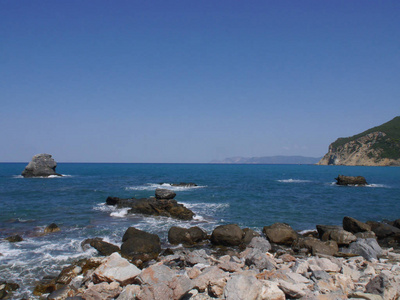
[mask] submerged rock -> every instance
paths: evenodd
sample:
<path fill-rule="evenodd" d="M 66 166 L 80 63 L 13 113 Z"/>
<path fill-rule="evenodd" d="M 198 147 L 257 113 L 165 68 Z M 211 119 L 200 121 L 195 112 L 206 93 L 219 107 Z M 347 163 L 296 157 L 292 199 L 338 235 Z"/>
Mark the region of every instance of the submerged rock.
<path fill-rule="evenodd" d="M 56 169 L 57 164 L 50 154 L 38 154 L 33 157 L 31 161 L 25 168 L 21 174 L 24 177 L 38 177 L 59 176 L 63 176 L 60 174 L 56 173 L 55 169 Z"/>
<path fill-rule="evenodd" d="M 336 177 L 337 183 L 339 185 L 355 185 L 362 186 L 367 185 L 366 179 L 362 176 L 350 176 L 338 175 L 337 179 Z"/>
<path fill-rule="evenodd" d="M 23 238 L 19 235 L 18 234 L 16 235 L 10 236 L 4 239 L 12 243 L 19 242 L 23 241 Z"/>
<path fill-rule="evenodd" d="M 44 232 L 45 234 L 50 233 L 61 231 L 61 230 L 57 224 L 53 223 L 49 225 L 44 229 Z"/>

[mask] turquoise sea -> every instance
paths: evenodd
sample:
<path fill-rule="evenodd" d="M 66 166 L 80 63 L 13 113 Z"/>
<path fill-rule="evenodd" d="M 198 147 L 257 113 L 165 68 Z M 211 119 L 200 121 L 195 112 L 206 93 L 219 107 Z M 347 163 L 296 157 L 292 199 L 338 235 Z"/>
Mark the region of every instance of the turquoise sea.
<path fill-rule="evenodd" d="M 344 216 L 351 216 L 363 221 L 371 220 L 380 221 L 385 219 L 392 220 L 400 218 L 400 168 L 297 165 L 229 165 L 207 164 L 113 164 L 59 163 L 56 171 L 66 176 L 58 178 L 23 178 L 19 176 L 27 163 L 1 163 L 0 168 L 0 279 L 19 283 L 21 287 L 15 298 L 32 297 L 31 292 L 36 281 L 47 275 L 55 275 L 65 266 L 74 260 L 95 255 L 95 250 L 82 251 L 80 244 L 85 238 L 102 237 L 108 241 L 119 245 L 123 234 L 128 227 L 133 226 L 159 235 L 167 246 L 167 232 L 172 225 L 187 227 L 200 226 L 209 232 L 219 224 L 236 223 L 243 227 L 249 227 L 261 232 L 262 227 L 277 222 L 286 222 L 298 231 L 314 229 L 316 224 L 340 225 Z M 174 189 L 177 195 L 176 200 L 193 210 L 197 214 L 193 221 L 181 221 L 160 217 L 144 217 L 140 215 L 127 215 L 127 210 L 104 206 L 107 196 L 142 198 L 153 196 L 157 187 Z M 334 179 L 339 174 L 365 177 L 370 185 L 363 187 L 342 187 L 334 184 Z M 39 236 L 44 227 L 54 222 L 61 228 L 61 232 Z M 2 238 L 19 233 L 25 240 L 18 243 L 5 242 Z M 193 188 L 171 187 L 168 183 L 193 182 L 199 185 Z"/>

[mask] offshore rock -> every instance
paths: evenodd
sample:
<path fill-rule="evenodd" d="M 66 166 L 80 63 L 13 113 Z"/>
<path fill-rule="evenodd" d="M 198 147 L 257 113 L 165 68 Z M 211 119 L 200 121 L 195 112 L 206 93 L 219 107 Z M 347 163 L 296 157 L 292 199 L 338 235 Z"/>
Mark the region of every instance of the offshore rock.
<path fill-rule="evenodd" d="M 176 195 L 176 193 L 174 191 L 166 189 L 163 189 L 157 188 L 155 192 L 155 195 L 156 199 L 174 199 Z"/>
<path fill-rule="evenodd" d="M 338 175 L 338 177 L 334 179 L 338 180 L 337 181 L 337 185 L 346 185 L 344 186 L 351 185 L 363 186 L 367 185 L 366 179 L 362 176 L 350 176 Z"/>
<path fill-rule="evenodd" d="M 25 168 L 21 174 L 24 177 L 40 177 L 59 176 L 63 176 L 60 174 L 56 173 L 55 169 L 56 169 L 57 164 L 50 154 L 38 154 L 33 157 L 31 161 Z"/>

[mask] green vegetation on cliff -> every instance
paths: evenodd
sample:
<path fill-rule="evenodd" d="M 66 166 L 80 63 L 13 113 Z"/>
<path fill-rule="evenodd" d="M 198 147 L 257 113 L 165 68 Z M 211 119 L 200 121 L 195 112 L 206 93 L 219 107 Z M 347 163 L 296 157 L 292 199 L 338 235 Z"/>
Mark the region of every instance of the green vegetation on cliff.
<path fill-rule="evenodd" d="M 379 126 L 374 127 L 365 131 L 361 133 L 350 137 L 344 138 L 338 138 L 332 145 L 333 149 L 337 149 L 347 143 L 353 141 L 366 135 L 370 133 L 377 132 L 382 132 L 386 134 L 386 135 L 379 138 L 376 143 L 372 145 L 372 149 L 382 149 L 381 158 L 398 159 L 400 158 L 400 115 L 390 121 Z"/>

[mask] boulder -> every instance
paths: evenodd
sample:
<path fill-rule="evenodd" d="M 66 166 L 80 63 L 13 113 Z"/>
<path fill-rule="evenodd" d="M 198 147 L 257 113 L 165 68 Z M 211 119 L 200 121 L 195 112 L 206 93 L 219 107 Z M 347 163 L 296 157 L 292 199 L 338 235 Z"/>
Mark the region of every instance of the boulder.
<path fill-rule="evenodd" d="M 229 280 L 228 280 L 226 285 L 224 289 L 224 299 L 231 300 L 256 300 L 261 293 L 263 285 L 255 276 L 235 275 Z"/>
<path fill-rule="evenodd" d="M 271 245 L 269 242 L 269 241 L 262 237 L 253 237 L 251 241 L 248 245 L 249 248 L 253 248 L 258 249 L 262 252 L 264 253 L 270 251 L 271 249 Z"/>
<path fill-rule="evenodd" d="M 216 227 L 213 231 L 211 237 L 211 241 L 214 245 L 233 246 L 237 246 L 241 244 L 244 234 L 243 232 L 237 224 L 229 224 L 227 225 L 221 225 Z"/>
<path fill-rule="evenodd" d="M 229 273 L 223 271 L 216 266 L 212 266 L 204 269 L 202 273 L 195 278 L 193 280 L 193 284 L 194 288 L 195 288 L 201 292 L 204 292 L 209 285 L 215 282 L 217 282 L 223 278 L 227 278 L 229 277 Z"/>
<path fill-rule="evenodd" d="M 155 195 L 156 199 L 174 199 L 176 195 L 176 193 L 174 191 L 166 189 L 157 188 L 155 192 Z"/>
<path fill-rule="evenodd" d="M 115 252 L 120 252 L 120 248 L 117 246 L 113 244 L 104 241 L 100 238 L 94 238 L 92 239 L 88 239 L 81 243 L 82 248 L 86 247 L 85 246 L 85 245 L 89 245 L 97 250 L 100 255 L 104 256 L 108 256 Z"/>
<path fill-rule="evenodd" d="M 296 232 L 287 224 L 283 223 L 275 223 L 269 226 L 265 226 L 263 229 L 263 232 L 270 242 L 278 244 L 283 244 L 288 245 L 292 244 L 294 240 L 296 240 L 298 236 Z"/>
<path fill-rule="evenodd" d="M 122 240 L 121 251 L 122 256 L 133 261 L 136 265 L 153 259 L 156 259 L 161 251 L 161 247 L 160 238 L 155 234 L 148 233 L 144 231 L 139 230 L 133 227 L 129 227 L 125 233 Z"/>
<path fill-rule="evenodd" d="M 58 225 L 54 223 L 53 223 L 49 225 L 44 229 L 44 233 L 46 234 L 48 233 L 52 233 L 57 232 L 62 230 L 58 227 Z"/>
<path fill-rule="evenodd" d="M 359 255 L 370 261 L 373 259 L 378 259 L 379 256 L 382 255 L 382 249 L 379 245 L 375 239 L 371 238 L 367 239 L 359 239 L 355 242 L 350 244 L 349 248 L 345 248 L 341 249 L 341 252 Z"/>
<path fill-rule="evenodd" d="M 338 246 L 336 242 L 334 241 L 328 241 L 324 242 L 312 237 L 307 237 L 305 238 L 300 238 L 295 241 L 292 245 L 292 247 L 295 251 L 299 251 L 302 249 L 306 249 L 313 255 L 321 254 L 333 256 L 333 255 L 337 254 L 338 250 Z"/>
<path fill-rule="evenodd" d="M 399 236 L 400 238 L 400 229 L 394 226 L 388 224 L 377 222 L 371 221 L 367 221 L 367 224 L 370 226 L 372 231 L 374 232 L 378 239 L 383 239 L 389 237 L 394 237 Z"/>
<path fill-rule="evenodd" d="M 271 258 L 266 254 L 258 249 L 254 248 L 253 248 L 246 254 L 245 258 L 244 256 L 246 265 L 250 266 L 254 266 L 256 268 L 260 270 L 265 270 L 263 269 L 270 270 L 276 268 L 276 264 L 273 258 Z"/>
<path fill-rule="evenodd" d="M 23 238 L 19 235 L 18 234 L 16 235 L 10 236 L 4 239 L 12 243 L 19 242 L 23 241 Z"/>
<path fill-rule="evenodd" d="M 10 297 L 13 291 L 16 291 L 19 287 L 19 285 L 15 283 L 12 283 L 4 281 L 0 281 L 0 299 L 10 299 Z"/>
<path fill-rule="evenodd" d="M 341 229 L 340 230 L 336 230 L 325 232 L 321 239 L 323 241 L 334 240 L 339 246 L 344 245 L 348 245 L 353 242 L 357 240 L 357 237 L 351 233 L 345 230 Z"/>
<path fill-rule="evenodd" d="M 365 223 L 362 222 L 350 217 L 346 216 L 343 219 L 343 229 L 348 231 L 352 233 L 364 232 L 372 230 L 371 229 L 371 227 Z"/>
<path fill-rule="evenodd" d="M 139 294 L 140 290 L 140 286 L 138 285 L 128 285 L 126 286 L 125 286 L 120 294 L 116 300 L 130 300 L 135 299 L 136 295 Z"/>
<path fill-rule="evenodd" d="M 244 228 L 243 230 L 244 234 L 243 240 L 243 244 L 247 245 L 251 242 L 254 237 L 260 237 L 260 234 L 257 232 L 253 230 L 248 228 Z"/>
<path fill-rule="evenodd" d="M 185 260 L 186 264 L 190 265 L 203 264 L 209 264 L 209 257 L 206 252 L 205 249 L 199 249 L 197 250 L 189 251 L 185 256 Z"/>
<path fill-rule="evenodd" d="M 59 176 L 63 176 L 60 174 L 56 173 L 55 169 L 56 169 L 57 164 L 54 160 L 50 154 L 38 154 L 33 157 L 31 161 L 25 168 L 21 174 L 24 177 L 38 177 Z"/>
<path fill-rule="evenodd" d="M 184 206 L 173 199 L 167 199 L 145 198 L 138 199 L 134 198 L 127 199 L 123 199 L 116 197 L 109 197 L 105 200 L 107 205 L 117 206 L 119 208 L 130 208 L 129 213 L 135 213 L 147 215 L 160 216 L 170 217 L 172 218 L 184 220 L 191 220 L 195 214 L 189 209 Z"/>
<path fill-rule="evenodd" d="M 137 278 L 141 285 L 149 285 L 149 286 L 158 284 L 163 282 L 167 282 L 171 280 L 176 274 L 175 272 L 168 267 L 161 263 L 157 263 L 143 270 L 142 271 Z"/>
<path fill-rule="evenodd" d="M 337 230 L 341 230 L 344 229 L 340 226 L 332 225 L 316 225 L 316 228 L 318 233 L 318 237 L 321 239 L 323 235 L 327 232 L 329 232 Z"/>
<path fill-rule="evenodd" d="M 337 181 L 337 185 L 345 185 L 343 186 L 352 185 L 363 186 L 367 185 L 366 179 L 364 177 L 360 176 L 350 176 L 338 175 L 338 177 L 334 179 L 338 180 Z"/>
<path fill-rule="evenodd" d="M 96 282 L 111 282 L 115 281 L 119 283 L 124 286 L 125 285 L 133 283 L 134 279 L 142 272 L 134 265 L 130 263 L 125 259 L 121 257 L 118 253 L 113 253 L 94 271 L 93 276 Z"/>
<path fill-rule="evenodd" d="M 95 300 L 99 299 L 104 300 L 108 300 L 115 299 L 122 291 L 122 289 L 118 283 L 119 282 L 113 282 L 109 283 L 105 282 L 104 282 L 97 284 L 90 287 L 85 291 L 82 297 L 83 299 L 88 300 Z"/>
<path fill-rule="evenodd" d="M 372 238 L 376 239 L 376 236 L 374 232 L 372 231 L 365 231 L 363 232 L 359 232 L 354 234 L 357 238 L 361 238 L 364 239 L 368 238 Z"/>
<path fill-rule="evenodd" d="M 196 243 L 200 242 L 206 239 L 207 237 L 207 233 L 200 228 L 198 227 L 192 227 L 188 229 L 175 226 L 171 227 L 168 233 L 168 239 L 169 243 L 173 244 L 177 244 L 192 245 Z"/>

